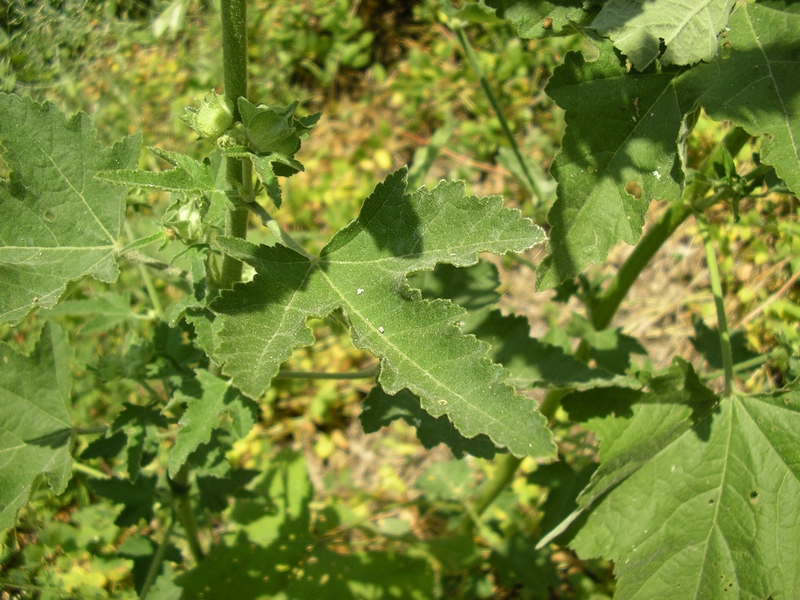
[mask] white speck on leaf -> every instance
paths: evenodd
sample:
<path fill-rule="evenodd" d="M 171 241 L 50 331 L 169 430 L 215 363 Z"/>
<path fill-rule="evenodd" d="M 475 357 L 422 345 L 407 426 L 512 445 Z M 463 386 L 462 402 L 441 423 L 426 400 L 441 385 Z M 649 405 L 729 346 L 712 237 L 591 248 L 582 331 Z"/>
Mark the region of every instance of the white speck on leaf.
<path fill-rule="evenodd" d="M 658 170 L 654 170 L 652 173 L 656 178 L 656 179 L 660 180 L 662 176 Z"/>
<path fill-rule="evenodd" d="M 357 291 L 357 295 L 361 295 L 364 291 L 364 289 L 362 288 L 358 288 Z"/>
<path fill-rule="evenodd" d="M 443 399 L 438 401 L 438 404 L 442 406 L 446 406 L 448 404 L 447 400 L 446 400 Z"/>
<path fill-rule="evenodd" d="M 378 328 L 378 332 L 382 334 L 385 332 L 385 331 L 384 327 L 380 326 Z"/>

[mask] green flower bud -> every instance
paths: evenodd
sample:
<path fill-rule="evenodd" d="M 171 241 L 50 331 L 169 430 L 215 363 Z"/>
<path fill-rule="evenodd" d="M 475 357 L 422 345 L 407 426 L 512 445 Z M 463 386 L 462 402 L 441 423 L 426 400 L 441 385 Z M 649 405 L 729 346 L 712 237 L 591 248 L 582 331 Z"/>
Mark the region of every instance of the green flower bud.
<path fill-rule="evenodd" d="M 234 108 L 233 103 L 223 96 L 212 91 L 201 100 L 199 107 L 187 107 L 181 118 L 186 123 L 199 135 L 204 138 L 215 139 L 225 133 L 235 123 L 233 114 Z"/>
<path fill-rule="evenodd" d="M 162 219 L 162 224 L 167 230 L 171 237 L 179 239 L 188 244 L 194 243 L 208 232 L 210 225 L 204 220 L 209 208 L 209 200 L 204 196 L 200 195 L 192 198 L 181 198 L 171 204 L 167 209 Z"/>

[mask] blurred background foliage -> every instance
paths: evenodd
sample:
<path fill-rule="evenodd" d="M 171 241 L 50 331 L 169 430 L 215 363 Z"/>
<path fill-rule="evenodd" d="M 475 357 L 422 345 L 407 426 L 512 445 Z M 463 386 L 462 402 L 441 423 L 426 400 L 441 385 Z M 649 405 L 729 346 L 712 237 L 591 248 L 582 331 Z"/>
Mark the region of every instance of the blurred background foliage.
<path fill-rule="evenodd" d="M 547 173 L 564 129 L 563 115 L 543 91 L 548 79 L 566 52 L 583 47 L 579 37 L 521 41 L 507 23 L 487 17 L 467 25 L 467 33 L 521 149 L 541 174 L 542 197 L 534 199 L 520 177 L 499 123 L 451 28 L 452 5 L 439 0 L 252 0 L 249 10 L 251 100 L 275 105 L 300 100 L 299 115 L 322 111 L 322 120 L 298 156 L 307 169 L 284 185 L 284 206 L 274 215 L 312 250 L 318 250 L 331 234 L 355 217 L 362 201 L 388 172 L 410 162 L 418 184 L 431 184 L 443 177 L 464 178 L 475 194 L 500 194 L 542 225 L 556 191 Z M 398 421 L 378 435 L 365 436 L 356 417 L 369 384 L 363 381 L 279 379 L 262 404 L 263 422 L 228 455 L 230 462 L 244 469 L 261 468 L 275 450 L 290 444 L 305 456 L 314 490 L 315 527 L 350 548 L 403 547 L 431 562 L 436 568 L 438 594 L 455 598 L 605 598 L 614 592 L 609 563 L 580 560 L 566 549 L 552 556 L 532 551 L 544 512 L 588 477 L 594 440 L 573 428 L 562 413 L 556 420 L 564 462 L 544 467 L 526 459 L 513 486 L 492 506 L 475 535 L 442 535 L 495 464 L 470 457 L 457 461 L 442 446 L 425 453 L 416 440 L 413 427 Z M 209 151 L 178 116 L 222 80 L 218 2 L 195 0 L 6 0 L 0 7 L 0 89 L 90 114 L 106 144 L 142 130 L 145 144 L 202 155 Z M 3 542 L 0 566 L 2 597 L 82 598 L 133 597 L 158 537 L 158 518 L 130 526 L 114 525 L 122 508 L 92 492 L 86 481 L 125 470 L 124 456 L 115 461 L 82 461 L 66 493 L 56 499 L 42 489 L 20 516 L 20 526 Z M 52 315 L 85 341 L 75 346 L 74 420 L 88 427 L 113 421 L 125 402 L 143 403 L 149 387 L 166 396 L 179 380 L 173 365 L 197 362 L 182 329 L 158 330 L 145 281 L 172 303 L 188 293 L 188 282 L 144 278 L 140 267 L 125 264 L 118 283 L 105 287 L 95 282 L 73 284 L 65 302 Z M 728 210 L 718 210 L 711 231 L 720 245 L 731 321 L 749 353 L 769 353 L 769 360 L 740 375 L 751 390 L 779 387 L 784 377 L 800 376 L 800 291 L 800 231 L 798 199 L 784 194 L 757 194 L 742 200 L 736 223 Z M 634 289 L 616 323 L 647 348 L 639 366 L 665 366 L 676 353 L 704 362 L 704 318 L 713 323 L 713 302 L 703 277 L 702 248 L 689 224 L 665 247 Z M 602 268 L 591 269 L 579 282 L 562 286 L 554 304 L 552 293 L 535 294 L 533 270 L 513 259 L 501 260 L 503 307 L 528 316 L 534 333 L 572 350 L 581 338 L 577 290 L 596 287 L 630 250 L 621 247 Z M 298 371 L 352 371 L 374 367 L 373 359 L 351 347 L 346 328 L 335 315 L 315 323 L 317 345 L 294 354 L 287 368 Z M 157 233 L 168 198 L 133 190 L 129 197 L 129 240 Z M 691 140 L 691 154 L 698 161 L 724 132 L 724 126 L 702 118 Z M 19 328 L 0 330 L 5 339 L 27 353 L 39 322 L 31 315 Z M 204 518 L 214 540 L 223 534 L 227 524 L 210 511 Z M 170 262 L 182 247 L 177 240 L 151 253 Z M 186 547 L 169 548 L 170 569 L 182 570 Z M 143 150 L 140 168 L 164 169 L 155 156 Z M 147 432 L 147 451 L 166 452 L 153 432 Z M 76 456 L 87 450 L 87 439 L 77 439 Z M 523 260 L 535 265 L 540 248 Z M 188 271 L 188 258 L 173 263 Z M 253 241 L 270 239 L 254 230 Z"/>

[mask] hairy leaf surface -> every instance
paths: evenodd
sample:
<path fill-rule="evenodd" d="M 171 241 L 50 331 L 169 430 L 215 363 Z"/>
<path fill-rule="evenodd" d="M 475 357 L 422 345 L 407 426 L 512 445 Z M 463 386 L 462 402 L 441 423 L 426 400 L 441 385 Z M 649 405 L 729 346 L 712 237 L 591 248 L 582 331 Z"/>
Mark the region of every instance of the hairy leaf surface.
<path fill-rule="evenodd" d="M 566 129 L 561 148 L 551 169 L 558 182 L 557 200 L 548 214 L 548 221 L 551 225 L 550 253 L 537 272 L 537 287 L 545 290 L 579 273 L 590 263 L 598 263 L 605 259 L 610 246 L 619 241 L 634 244 L 640 236 L 646 211 L 652 199 L 676 199 L 681 192 L 682 170 L 679 153 L 684 115 L 694 107 L 699 92 L 697 80 L 686 80 L 683 69 L 657 70 L 643 74 L 629 74 L 610 42 L 600 42 L 598 46 L 600 54 L 596 61 L 587 63 L 579 53 L 571 53 L 554 74 L 546 90 L 565 111 Z"/>
<path fill-rule="evenodd" d="M 462 266 L 476 264 L 479 251 L 505 252 L 523 250 L 545 239 L 540 229 L 514 211 L 503 208 L 500 198 L 466 197 L 462 183 L 442 182 L 431 191 L 424 188 L 407 195 L 405 170 L 390 175 L 367 199 L 358 218 L 334 236 L 317 259 L 282 246 L 255 246 L 237 239 L 223 238 L 219 243 L 227 253 L 256 267 L 257 275 L 251 283 L 234 287 L 211 306 L 217 314 L 214 326 L 218 336 L 215 355 L 225 363 L 223 369 L 246 394 L 259 397 L 293 349 L 312 344 L 315 338 L 304 322 L 311 316 L 324 316 L 339 308 L 348 316 L 355 346 L 368 350 L 381 359 L 380 384 L 391 395 L 406 387 L 421 398 L 424 410 L 436 417 L 446 414 L 465 438 L 486 433 L 496 444 L 518 455 L 548 456 L 554 452 L 549 430 L 529 399 L 517 396 L 504 381 L 506 372 L 486 357 L 488 347 L 473 337 L 464 335 L 456 325 L 466 311 L 446 300 L 423 301 L 420 292 L 409 287 L 405 279 L 408 273 L 433 268 L 438 262 Z"/>
<path fill-rule="evenodd" d="M 683 0 L 661 0 L 643 2 L 639 0 L 611 0 L 604 4 L 600 14 L 591 22 L 591 27 L 603 35 L 611 38 L 615 44 L 628 58 L 637 70 L 642 71 L 659 55 L 662 42 L 666 47 L 660 62 L 667 65 L 687 65 L 703 60 L 708 61 L 714 58 L 717 50 L 717 36 L 724 28 L 735 0 L 697 0 L 689 4 Z"/>
<path fill-rule="evenodd" d="M 588 422 L 601 440 L 599 469 L 579 499 L 579 511 L 591 511 L 571 544 L 583 557 L 600 556 L 615 560 L 619 598 L 650 597 L 796 597 L 800 591 L 800 462 L 796 450 L 800 425 L 800 396 L 796 392 L 753 396 L 736 395 L 717 401 L 685 364 L 676 363 L 671 375 L 653 381 L 653 392 L 642 399 L 646 402 L 633 407 L 630 416 L 599 415 Z"/>
<path fill-rule="evenodd" d="M 51 487 L 57 494 L 63 492 L 70 478 L 72 461 L 69 449 L 72 427 L 69 411 L 71 380 L 69 365 L 72 355 L 66 335 L 59 327 L 48 323 L 44 327 L 38 342 L 30 356 L 21 355 L 4 343 L 0 343 L 0 446 L 0 531 L 14 525 L 17 510 L 26 503 L 39 478 L 43 476 L 48 479 Z"/>
<path fill-rule="evenodd" d="M 139 150 L 139 136 L 132 136 L 110 148 L 104 148 L 95 138 L 95 131 L 86 114 L 80 113 L 68 119 L 51 104 L 42 105 L 12 95 L 0 94 L 0 142 L 5 150 L 3 159 L 11 172 L 10 178 L 0 189 L 0 322 L 18 323 L 35 305 L 47 308 L 54 306 L 70 281 L 90 275 L 104 282 L 113 282 L 119 273 L 114 257 L 124 216 L 125 190 L 95 179 L 96 172 L 113 168 L 129 168 L 136 164 Z"/>

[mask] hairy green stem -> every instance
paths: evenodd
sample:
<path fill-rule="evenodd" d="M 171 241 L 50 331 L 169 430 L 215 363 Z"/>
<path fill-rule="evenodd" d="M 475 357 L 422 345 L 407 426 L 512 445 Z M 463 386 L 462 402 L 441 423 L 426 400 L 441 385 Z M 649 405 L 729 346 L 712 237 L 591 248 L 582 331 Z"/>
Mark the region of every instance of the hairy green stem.
<path fill-rule="evenodd" d="M 730 337 L 724 305 L 720 274 L 712 241 L 705 218 L 699 211 L 695 216 L 704 245 L 709 276 L 712 291 L 717 315 L 719 336 L 723 366 L 724 378 L 724 385 L 723 396 L 729 396 L 733 388 L 733 363 Z"/>
<path fill-rule="evenodd" d="M 504 134 L 507 139 L 531 190 L 538 201 L 543 200 L 543 194 L 532 174 L 531 174 L 507 121 L 504 116 L 498 101 L 489 84 L 466 34 L 462 26 L 455 26 L 454 30 L 471 66 L 477 77 L 502 127 Z"/>
<path fill-rule="evenodd" d="M 247 0 L 221 0 L 221 8 L 223 47 L 224 91 L 225 97 L 235 106 L 234 115 L 239 120 L 238 98 L 247 96 Z M 249 211 L 244 207 L 238 205 L 249 201 L 252 184 L 251 163 L 248 159 L 226 158 L 228 185 L 234 190 L 241 190 L 246 197 L 233 208 L 228 209 L 225 221 L 225 235 L 244 239 L 246 237 L 249 218 Z M 221 288 L 229 288 L 242 279 L 243 263 L 225 254 L 223 260 L 219 284 Z"/>
<path fill-rule="evenodd" d="M 694 209 L 703 210 L 720 197 L 715 195 L 706 200 L 705 196 L 711 188 L 710 178 L 713 173 L 714 164 L 720 161 L 724 151 L 735 157 L 751 136 L 741 128 L 736 127 L 729 132 L 714 151 L 709 155 L 696 179 L 686 189 L 680 201 L 674 202 L 640 240 L 633 251 L 620 268 L 613 280 L 591 308 L 591 322 L 598 331 L 608 327 L 623 300 L 641 272 L 665 242 L 692 213 Z"/>
<path fill-rule="evenodd" d="M 139 595 L 139 600 L 145 600 L 150 588 L 159 574 L 167 550 L 169 545 L 169 541 L 173 531 L 176 519 L 173 510 L 167 528 L 164 533 L 162 540 L 154 554 L 144 582 Z"/>
<path fill-rule="evenodd" d="M 176 513 L 184 529 L 190 550 L 196 562 L 199 563 L 204 559 L 204 553 L 199 541 L 199 530 L 192 507 L 189 492 L 189 469 L 186 463 L 179 470 L 175 477 L 170 479 L 170 486 L 172 490 L 175 506 Z"/>

